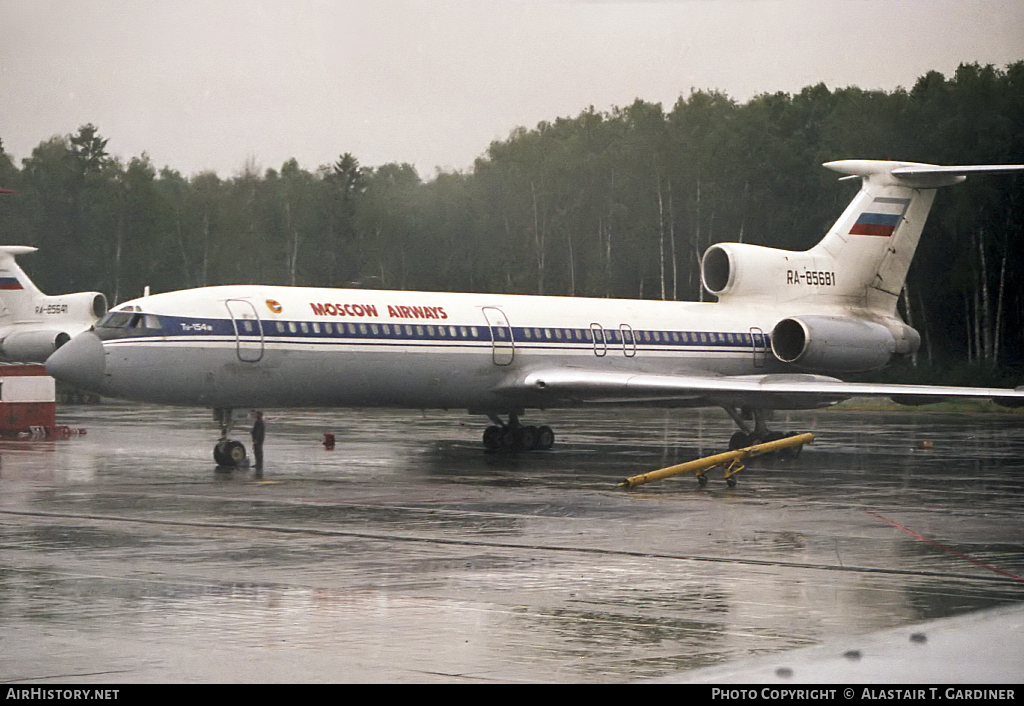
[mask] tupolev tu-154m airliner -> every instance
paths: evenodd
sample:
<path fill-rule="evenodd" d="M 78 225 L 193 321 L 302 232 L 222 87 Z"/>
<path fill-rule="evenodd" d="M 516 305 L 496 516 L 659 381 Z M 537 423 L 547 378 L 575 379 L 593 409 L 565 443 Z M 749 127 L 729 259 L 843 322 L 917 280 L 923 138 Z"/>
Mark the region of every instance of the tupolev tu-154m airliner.
<path fill-rule="evenodd" d="M 1024 388 L 1008 389 L 843 382 L 834 376 L 877 369 L 918 349 L 921 336 L 900 318 L 896 305 L 937 188 L 962 182 L 967 175 L 1021 172 L 1024 165 L 944 166 L 892 161 L 848 160 L 825 163 L 826 168 L 861 180 L 861 189 L 823 239 L 808 251 L 794 252 L 740 243 L 713 244 L 702 258 L 702 285 L 719 300 L 710 303 L 244 285 L 207 287 L 152 295 L 124 303 L 51 355 L 46 365 L 53 377 L 103 395 L 131 400 L 213 408 L 223 431 L 213 453 L 219 464 L 244 460 L 245 446 L 228 438 L 235 410 L 275 407 L 381 407 L 463 409 L 492 419 L 482 438 L 489 449 L 549 449 L 555 440 L 551 427 L 522 424 L 525 410 L 599 404 L 722 407 L 739 426 L 729 445 L 734 449 L 781 436 L 766 427 L 771 410 L 817 408 L 859 395 L 887 396 L 917 403 L 949 398 L 989 398 L 1010 406 L 1024 404 Z"/>

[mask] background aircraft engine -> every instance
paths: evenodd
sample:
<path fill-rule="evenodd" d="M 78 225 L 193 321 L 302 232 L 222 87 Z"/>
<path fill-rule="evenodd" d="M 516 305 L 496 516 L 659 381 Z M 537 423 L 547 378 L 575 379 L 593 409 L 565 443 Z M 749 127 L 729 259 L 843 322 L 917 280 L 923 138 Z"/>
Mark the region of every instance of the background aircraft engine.
<path fill-rule="evenodd" d="M 29 331 L 25 332 L 16 332 L 7 336 L 0 345 L 0 350 L 6 359 L 19 362 L 44 362 L 58 348 L 70 340 L 69 334 L 61 331 Z"/>
<path fill-rule="evenodd" d="M 853 318 L 825 316 L 801 316 L 784 319 L 774 327 L 771 337 L 772 352 L 781 361 L 797 365 L 805 369 L 826 372 L 857 372 L 877 369 L 886 365 L 894 356 L 916 352 L 921 339 L 916 330 L 900 322 L 892 322 L 889 326 Z"/>
<path fill-rule="evenodd" d="M 49 313 L 67 315 L 77 320 L 99 319 L 108 312 L 108 303 L 104 294 L 97 292 L 81 292 L 72 294 L 47 297 L 47 304 L 50 309 Z"/>

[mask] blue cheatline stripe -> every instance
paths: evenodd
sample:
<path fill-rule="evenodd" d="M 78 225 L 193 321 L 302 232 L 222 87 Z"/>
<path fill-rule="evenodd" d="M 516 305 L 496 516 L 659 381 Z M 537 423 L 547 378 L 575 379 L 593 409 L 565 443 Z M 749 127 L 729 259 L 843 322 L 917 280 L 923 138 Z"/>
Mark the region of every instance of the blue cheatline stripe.
<path fill-rule="evenodd" d="M 330 332 L 324 322 L 315 322 L 320 330 L 314 330 L 314 321 L 262 321 L 262 340 L 267 343 L 281 342 L 306 344 L 329 343 L 367 343 L 396 345 L 451 344 L 455 346 L 507 342 L 508 328 L 455 324 L 367 324 L 332 323 Z M 751 333 L 677 331 L 632 329 L 628 336 L 618 329 L 604 329 L 604 338 L 595 341 L 591 328 L 513 327 L 511 331 L 513 344 L 523 349 L 590 349 L 595 346 L 609 348 L 624 347 L 641 350 L 736 350 L 748 353 L 756 343 Z M 177 317 L 159 317 L 163 328 L 144 330 L 124 329 L 131 334 L 107 339 L 111 342 L 161 339 L 182 340 L 236 341 L 235 323 L 228 319 L 200 319 Z M 253 331 L 247 332 L 239 322 L 239 331 L 243 342 L 258 343 L 261 339 L 255 321 L 251 320 Z M 759 334 L 756 341 L 759 350 L 771 342 L 767 334 Z"/>

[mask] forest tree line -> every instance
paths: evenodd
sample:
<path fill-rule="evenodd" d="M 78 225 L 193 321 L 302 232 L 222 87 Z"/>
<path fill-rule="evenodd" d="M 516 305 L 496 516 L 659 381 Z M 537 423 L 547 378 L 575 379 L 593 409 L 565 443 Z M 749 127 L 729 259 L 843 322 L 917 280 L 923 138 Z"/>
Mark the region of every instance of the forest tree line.
<path fill-rule="evenodd" d="M 678 300 L 708 299 L 700 286 L 699 259 L 713 242 L 737 241 L 795 250 L 810 248 L 824 235 L 860 186 L 820 167 L 822 162 L 848 158 L 891 159 L 948 164 L 1024 163 L 1024 60 L 1005 67 L 961 65 L 951 78 L 929 71 L 910 90 L 878 91 L 812 85 L 795 94 L 762 94 L 742 104 L 719 92 L 693 91 L 666 111 L 660 104 L 641 101 L 605 112 L 593 110 L 514 131 L 507 139 L 493 142 L 467 172 L 440 172 L 424 180 L 409 163 L 366 167 L 340 145 L 338 160 L 309 171 L 290 158 L 278 168 L 260 169 L 250 160 L 231 178 L 208 171 L 186 177 L 169 165 L 158 169 L 145 153 L 126 162 L 107 153 L 107 139 L 94 124 L 41 142 L 19 165 L 0 148 L 0 186 L 16 193 L 0 196 L 0 243 L 38 246 L 40 252 L 20 259 L 25 270 L 47 294 L 99 289 L 115 303 L 153 292 L 228 283 L 515 293 Z M 906 319 L 922 333 L 921 367 L 969 363 L 975 371 L 1017 368 L 1024 346 L 1024 176 L 976 177 L 938 194 L 900 304 Z"/>

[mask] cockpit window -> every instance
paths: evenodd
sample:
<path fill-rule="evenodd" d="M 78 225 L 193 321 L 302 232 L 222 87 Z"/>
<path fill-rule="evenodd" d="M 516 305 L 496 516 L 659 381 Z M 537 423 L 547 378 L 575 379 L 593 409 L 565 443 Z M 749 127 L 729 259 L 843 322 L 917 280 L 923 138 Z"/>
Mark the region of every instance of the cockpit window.
<path fill-rule="evenodd" d="M 133 315 L 128 325 L 128 328 L 153 330 L 161 328 L 158 317 L 148 314 L 136 313 L 138 314 Z"/>
<path fill-rule="evenodd" d="M 116 311 L 109 313 L 96 323 L 96 327 L 100 328 L 119 329 L 124 328 L 135 329 L 158 330 L 162 328 L 159 317 L 149 314 L 138 313 L 127 311 Z"/>
<path fill-rule="evenodd" d="M 95 325 L 99 328 L 123 328 L 132 319 L 132 313 L 118 311 L 108 313 Z"/>

